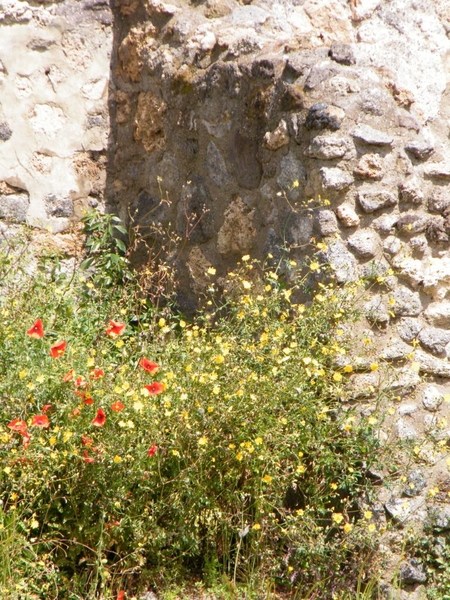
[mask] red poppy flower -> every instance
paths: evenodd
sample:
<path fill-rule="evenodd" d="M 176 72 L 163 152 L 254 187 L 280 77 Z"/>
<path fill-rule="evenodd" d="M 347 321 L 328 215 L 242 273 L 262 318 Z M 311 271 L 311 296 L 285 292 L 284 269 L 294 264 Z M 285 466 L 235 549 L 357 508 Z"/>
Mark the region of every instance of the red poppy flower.
<path fill-rule="evenodd" d="M 118 412 L 122 411 L 125 407 L 125 405 L 120 401 L 116 401 L 111 404 L 111 408 L 114 412 Z"/>
<path fill-rule="evenodd" d="M 50 350 L 50 354 L 53 358 L 57 358 L 64 354 L 67 344 L 65 341 L 62 341 L 57 344 L 53 345 Z"/>
<path fill-rule="evenodd" d="M 24 436 L 27 434 L 27 425 L 25 421 L 17 418 L 13 420 L 8 424 L 8 428 L 12 429 L 14 431 L 19 433 Z"/>
<path fill-rule="evenodd" d="M 119 322 L 118 322 L 111 320 L 109 324 L 110 325 L 106 330 L 106 334 L 112 338 L 114 338 L 121 335 L 124 331 L 126 327 L 125 323 Z"/>
<path fill-rule="evenodd" d="M 95 460 L 93 457 L 89 457 L 88 452 L 87 450 L 83 450 L 83 454 L 84 460 L 86 463 L 91 464 L 95 462 Z"/>
<path fill-rule="evenodd" d="M 74 418 L 80 415 L 81 412 L 79 408 L 75 408 L 70 414 L 70 418 Z"/>
<path fill-rule="evenodd" d="M 98 408 L 97 414 L 95 418 L 93 419 L 92 424 L 97 427 L 103 427 L 106 421 L 106 415 L 102 408 Z"/>
<path fill-rule="evenodd" d="M 139 363 L 139 364 L 143 369 L 151 374 L 155 374 L 159 369 L 159 367 L 157 363 L 151 361 L 146 358 L 142 358 Z"/>
<path fill-rule="evenodd" d="M 82 443 L 83 446 L 87 446 L 88 448 L 92 447 L 93 443 L 93 441 L 91 437 L 86 435 L 83 435 L 81 439 Z"/>
<path fill-rule="evenodd" d="M 80 376 L 76 378 L 74 382 L 75 387 L 86 387 L 88 383 L 84 377 L 82 376 Z"/>
<path fill-rule="evenodd" d="M 124 590 L 120 590 L 117 595 L 117 600 L 124 600 L 125 598 L 125 594 Z"/>
<path fill-rule="evenodd" d="M 32 417 L 32 421 L 31 425 L 37 427 L 46 428 L 50 426 L 50 422 L 46 414 L 40 414 L 39 415 L 35 415 Z"/>
<path fill-rule="evenodd" d="M 158 448 L 154 443 L 149 449 L 147 453 L 149 457 L 150 457 L 154 456 L 158 449 Z"/>
<path fill-rule="evenodd" d="M 43 324 L 41 319 L 37 319 L 33 326 L 26 332 L 30 337 L 39 339 L 44 337 L 44 333 Z"/>
<path fill-rule="evenodd" d="M 50 404 L 46 404 L 42 407 L 41 412 L 45 414 L 51 409 L 52 405 Z"/>
<path fill-rule="evenodd" d="M 164 384 L 163 384 L 159 382 L 154 382 L 150 384 L 143 387 L 148 391 L 150 395 L 157 395 L 163 392 L 165 388 Z"/>
<path fill-rule="evenodd" d="M 96 380 L 104 377 L 105 374 L 103 370 L 99 368 L 97 368 L 90 372 L 90 378 Z"/>
<path fill-rule="evenodd" d="M 94 402 L 93 398 L 92 397 L 89 393 L 82 392 L 82 391 L 77 390 L 74 392 L 78 397 L 82 398 L 84 404 L 88 405 L 92 405 Z"/>
<path fill-rule="evenodd" d="M 74 376 L 74 369 L 70 369 L 70 370 L 63 378 L 63 382 L 68 382 L 72 380 Z"/>

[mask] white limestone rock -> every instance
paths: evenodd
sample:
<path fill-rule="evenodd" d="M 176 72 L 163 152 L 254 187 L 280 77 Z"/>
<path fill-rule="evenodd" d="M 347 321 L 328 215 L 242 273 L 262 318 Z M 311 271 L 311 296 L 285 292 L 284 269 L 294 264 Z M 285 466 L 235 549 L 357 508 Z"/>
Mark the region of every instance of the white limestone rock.
<path fill-rule="evenodd" d="M 394 256 L 399 253 L 402 247 L 402 243 L 397 236 L 388 236 L 383 243 L 383 247 L 384 251 L 388 253 L 390 256 Z"/>
<path fill-rule="evenodd" d="M 339 220 L 344 226 L 348 228 L 352 227 L 356 227 L 360 224 L 360 219 L 358 215 L 354 209 L 350 204 L 344 203 L 336 208 L 336 213 Z"/>
<path fill-rule="evenodd" d="M 342 158 L 352 150 L 353 144 L 348 138 L 329 135 L 318 135 L 312 140 L 310 145 L 306 151 L 306 154 L 317 159 L 328 160 L 332 160 L 338 158 Z"/>
<path fill-rule="evenodd" d="M 414 360 L 419 363 L 420 367 L 420 372 L 435 376 L 446 378 L 450 378 L 450 363 L 446 360 L 442 360 L 431 355 L 427 353 L 422 350 L 416 350 Z"/>
<path fill-rule="evenodd" d="M 324 167 L 320 169 L 321 184 L 324 190 L 327 191 L 341 191 L 349 187 L 354 181 L 353 176 L 346 171 L 337 167 Z"/>
<path fill-rule="evenodd" d="M 443 395 L 436 387 L 432 385 L 428 385 L 425 389 L 422 396 L 422 403 L 425 409 L 431 412 L 436 412 L 440 407 L 443 402 Z"/>
<path fill-rule="evenodd" d="M 373 258 L 381 253 L 381 241 L 377 233 L 371 229 L 361 229 L 348 238 L 347 243 L 350 250 L 359 258 L 364 259 Z"/>
<path fill-rule="evenodd" d="M 429 304 L 424 313 L 424 315 L 428 322 L 434 326 L 437 326 L 446 328 L 450 328 L 450 300 L 444 300 L 440 302 L 433 302 Z"/>
<path fill-rule="evenodd" d="M 271 132 L 267 132 L 264 136 L 264 142 L 266 147 L 271 150 L 277 150 L 282 147 L 288 144 L 290 140 L 290 138 L 286 121 L 283 118 L 275 130 Z"/>
<path fill-rule="evenodd" d="M 343 242 L 337 239 L 328 244 L 327 250 L 319 254 L 324 260 L 330 264 L 336 279 L 337 283 L 346 283 L 356 281 L 358 278 L 358 264 L 354 256 L 347 249 Z"/>
<path fill-rule="evenodd" d="M 413 424 L 405 419 L 399 418 L 396 424 L 398 437 L 403 440 L 409 440 L 418 438 L 419 434 L 417 430 L 413 425 Z"/>
<path fill-rule="evenodd" d="M 418 408 L 417 404 L 409 403 L 407 404 L 402 404 L 398 407 L 397 412 L 401 417 L 405 416 L 410 415 L 417 411 L 419 409 Z"/>

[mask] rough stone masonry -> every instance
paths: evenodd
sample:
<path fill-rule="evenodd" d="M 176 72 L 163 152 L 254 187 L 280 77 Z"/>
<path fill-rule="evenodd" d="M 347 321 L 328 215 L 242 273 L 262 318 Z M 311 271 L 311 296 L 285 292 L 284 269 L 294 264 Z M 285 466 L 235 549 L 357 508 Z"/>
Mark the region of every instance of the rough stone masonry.
<path fill-rule="evenodd" d="M 398 438 L 418 440 L 424 468 L 405 473 L 406 485 L 381 498 L 377 518 L 424 526 L 437 535 L 450 529 L 450 479 L 445 452 L 438 454 L 428 442 L 450 439 L 450 275 L 450 96 L 448 78 L 450 59 L 450 2 L 427 0 L 115 0 L 111 11 L 106 0 L 68 1 L 30 3 L 14 0 L 0 4 L 0 225 L 23 222 L 57 232 L 67 230 L 85 206 L 103 203 L 148 231 L 175 228 L 182 250 L 175 263 L 184 286 L 183 303 L 189 310 L 206 283 L 204 275 L 209 266 L 216 266 L 219 276 L 243 255 L 285 257 L 300 262 L 312 250 L 311 239 L 327 244 L 320 260 L 331 264 L 341 284 L 369 275 L 376 282 L 365 306 L 366 328 L 355 339 L 355 353 L 362 338 L 371 342 L 372 358 L 361 350 L 360 371 L 352 374 L 349 401 L 359 400 L 362 412 L 373 410 L 374 389 L 388 385 L 399 395 L 391 423 Z M 400 577 L 405 597 L 419 597 L 427 574 L 414 559 L 403 564 Z M 367 367 L 374 358 L 380 361 L 380 370 L 371 373 Z"/>
<path fill-rule="evenodd" d="M 44 0 L 36 3 L 17 0 L 0 1 L 0 227 L 10 223 L 23 223 L 55 233 L 68 230 L 74 220 L 79 218 L 83 209 L 103 202 L 106 174 L 106 152 L 109 134 L 108 89 L 112 39 L 112 15 L 106 2 L 98 0 L 52 2 Z"/>

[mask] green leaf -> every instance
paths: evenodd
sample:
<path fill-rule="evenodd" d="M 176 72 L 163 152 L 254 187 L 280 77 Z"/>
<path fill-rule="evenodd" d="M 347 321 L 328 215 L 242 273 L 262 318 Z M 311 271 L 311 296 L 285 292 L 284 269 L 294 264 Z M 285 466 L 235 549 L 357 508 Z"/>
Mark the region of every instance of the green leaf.
<path fill-rule="evenodd" d="M 91 257 L 86 259 L 81 263 L 80 268 L 82 270 L 86 270 L 90 268 L 93 264 L 94 263 L 94 259 Z"/>
<path fill-rule="evenodd" d="M 116 245 L 121 251 L 125 253 L 126 251 L 126 247 L 123 241 L 119 239 L 116 239 L 115 241 Z"/>

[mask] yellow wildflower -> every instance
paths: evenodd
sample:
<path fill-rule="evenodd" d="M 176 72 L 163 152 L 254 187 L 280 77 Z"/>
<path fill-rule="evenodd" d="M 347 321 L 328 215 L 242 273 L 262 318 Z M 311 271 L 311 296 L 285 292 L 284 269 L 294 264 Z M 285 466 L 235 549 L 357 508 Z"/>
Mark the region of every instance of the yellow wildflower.
<path fill-rule="evenodd" d="M 344 517 L 343 517 L 342 513 L 333 513 L 332 516 L 332 520 L 334 523 L 339 524 L 343 521 Z"/>

